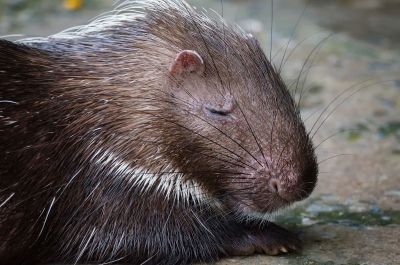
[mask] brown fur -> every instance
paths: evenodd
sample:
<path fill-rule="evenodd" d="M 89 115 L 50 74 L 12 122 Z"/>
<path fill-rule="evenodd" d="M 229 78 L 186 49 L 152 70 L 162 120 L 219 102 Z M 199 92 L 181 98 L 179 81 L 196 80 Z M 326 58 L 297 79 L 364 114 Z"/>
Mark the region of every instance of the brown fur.
<path fill-rule="evenodd" d="M 6 202 L 0 210 L 1 246 L 0 260 L 16 264 L 30 264 L 34 262 L 108 262 L 114 260 L 139 264 L 147 260 L 152 264 L 183 264 L 199 261 L 212 261 L 226 255 L 260 252 L 274 255 L 281 246 L 293 250 L 299 244 L 296 237 L 270 223 L 255 230 L 259 222 L 252 217 L 267 214 L 309 195 L 315 185 L 317 172 L 314 151 L 291 95 L 254 38 L 234 26 L 228 26 L 218 18 L 211 18 L 178 1 L 161 1 L 144 5 L 145 15 L 129 19 L 92 31 L 72 32 L 39 40 L 22 40 L 18 44 L 0 40 L 0 153 L 0 202 Z M 195 50 L 204 61 L 204 72 L 173 76 L 168 70 L 181 50 Z M 175 182 L 178 175 L 193 189 L 198 188 L 202 193 L 188 192 L 184 199 L 159 188 Z M 153 177 L 154 183 L 148 186 L 131 180 L 143 173 Z M 101 21 L 117 19 L 118 13 Z M 124 6 L 128 16 L 131 3 Z M 142 169 L 133 176 L 132 169 Z"/>

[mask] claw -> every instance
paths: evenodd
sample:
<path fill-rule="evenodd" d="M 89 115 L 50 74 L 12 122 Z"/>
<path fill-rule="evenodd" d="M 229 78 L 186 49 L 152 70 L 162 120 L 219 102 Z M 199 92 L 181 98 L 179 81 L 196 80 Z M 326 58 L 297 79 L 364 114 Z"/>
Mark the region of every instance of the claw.
<path fill-rule="evenodd" d="M 283 246 L 280 248 L 281 252 L 286 253 L 288 253 L 289 252 L 287 248 Z"/>
<path fill-rule="evenodd" d="M 273 255 L 274 256 L 279 254 L 280 253 L 279 249 L 275 248 L 270 248 L 264 247 L 263 249 L 265 254 L 269 255 Z"/>
<path fill-rule="evenodd" d="M 300 248 L 295 245 L 289 245 L 288 247 L 292 250 L 298 251 L 297 250 Z"/>
<path fill-rule="evenodd" d="M 228 252 L 232 255 L 249 255 L 257 253 L 261 254 L 272 255 L 286 254 L 286 253 L 298 251 L 301 247 L 301 242 L 298 238 L 297 235 L 290 232 L 271 223 L 267 227 L 267 229 L 252 228 L 247 230 L 243 238 L 240 239 L 240 244 L 236 245 L 230 245 Z"/>

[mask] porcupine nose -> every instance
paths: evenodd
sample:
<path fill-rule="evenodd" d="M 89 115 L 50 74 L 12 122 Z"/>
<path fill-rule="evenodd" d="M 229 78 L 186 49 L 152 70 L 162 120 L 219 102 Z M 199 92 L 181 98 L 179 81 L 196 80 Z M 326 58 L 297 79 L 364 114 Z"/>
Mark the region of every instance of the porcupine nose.
<path fill-rule="evenodd" d="M 263 182 L 264 189 L 265 189 L 269 192 L 279 196 L 283 191 L 284 190 L 283 185 L 280 174 L 279 172 L 270 166 L 264 166 L 260 168 L 256 171 L 255 175 L 259 180 Z"/>
<path fill-rule="evenodd" d="M 268 185 L 268 189 L 273 193 L 279 194 L 282 189 L 281 184 L 279 180 L 280 179 L 278 179 L 274 177 L 270 178 L 269 177 Z"/>
<path fill-rule="evenodd" d="M 268 193 L 277 197 L 279 197 L 285 200 L 290 200 L 292 189 L 291 185 L 288 185 L 287 176 L 288 172 L 283 172 L 280 167 L 276 166 L 272 163 L 267 164 L 269 165 L 264 165 L 258 168 L 258 169 L 255 173 L 256 178 L 258 179 L 259 185 L 260 190 L 263 190 Z"/>

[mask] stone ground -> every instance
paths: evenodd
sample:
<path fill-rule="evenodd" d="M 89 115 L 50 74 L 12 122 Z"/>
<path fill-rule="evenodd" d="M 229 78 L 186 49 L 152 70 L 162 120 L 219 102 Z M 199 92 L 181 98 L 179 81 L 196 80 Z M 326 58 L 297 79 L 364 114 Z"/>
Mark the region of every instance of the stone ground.
<path fill-rule="evenodd" d="M 303 77 L 309 73 L 306 83 L 306 93 L 301 102 L 303 112 L 308 128 L 312 128 L 315 121 L 325 121 L 316 134 L 314 140 L 317 148 L 321 172 L 316 190 L 310 199 L 295 206 L 276 218 L 278 223 L 298 231 L 305 244 L 303 252 L 277 257 L 255 256 L 222 260 L 218 265 L 238 264 L 303 265 L 313 265 L 400 264 L 400 48 L 400 3 L 394 0 L 378 1 L 312 1 L 307 6 L 289 46 L 291 56 L 283 71 L 289 82 L 297 77 L 309 53 L 316 47 L 317 56 L 311 58 L 303 73 Z M 30 7 L 27 12 L 21 5 L 11 9 L 0 1 L 0 35 L 23 33 L 30 36 L 51 34 L 67 27 L 80 24 L 109 8 L 110 3 L 106 1 L 88 1 L 89 6 L 75 13 L 69 13 L 56 6 L 55 1 L 46 1 L 52 5 L 43 4 Z M 270 47 L 270 0 L 241 1 L 237 0 L 225 0 L 224 15 L 230 20 L 236 21 L 263 41 L 268 55 Z M 278 66 L 285 46 L 305 6 L 303 1 L 275 0 L 274 18 L 273 53 L 280 52 L 273 59 Z M 221 8 L 219 1 L 212 0 L 200 1 L 192 0 L 196 5 L 209 6 L 220 12 Z M 318 46 L 319 41 L 331 33 L 335 34 Z M 44 8 L 47 16 L 42 14 Z M 326 107 L 324 114 L 318 119 Z"/>

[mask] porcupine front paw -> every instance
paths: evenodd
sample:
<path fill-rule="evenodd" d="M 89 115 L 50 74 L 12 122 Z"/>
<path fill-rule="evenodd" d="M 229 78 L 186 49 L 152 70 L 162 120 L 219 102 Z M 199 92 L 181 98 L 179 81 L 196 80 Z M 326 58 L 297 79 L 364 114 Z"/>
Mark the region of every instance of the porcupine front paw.
<path fill-rule="evenodd" d="M 297 235 L 270 222 L 261 227 L 256 225 L 248 227 L 248 226 L 245 227 L 242 236 L 237 238 L 228 244 L 225 248 L 228 255 L 233 256 L 245 256 L 257 253 L 271 255 L 276 255 L 296 251 L 301 249 L 301 242 Z"/>

